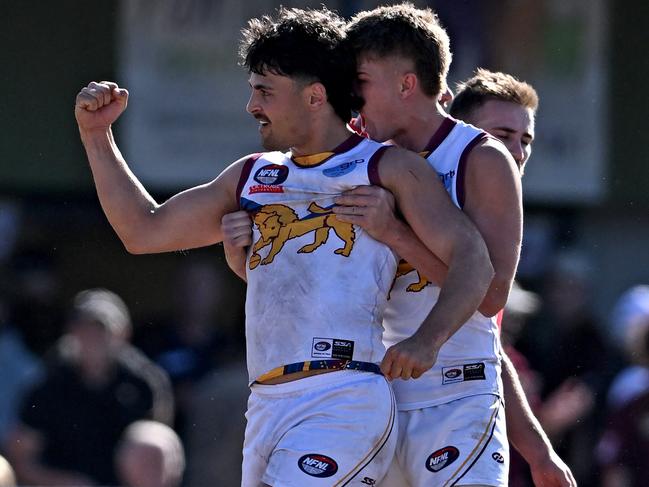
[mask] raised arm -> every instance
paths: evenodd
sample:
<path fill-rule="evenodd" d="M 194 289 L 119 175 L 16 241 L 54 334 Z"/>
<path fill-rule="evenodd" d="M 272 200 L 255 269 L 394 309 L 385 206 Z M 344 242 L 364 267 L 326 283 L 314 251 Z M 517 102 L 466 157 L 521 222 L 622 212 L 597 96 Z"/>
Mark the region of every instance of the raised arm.
<path fill-rule="evenodd" d="M 75 114 L 92 172 L 100 202 L 109 221 L 128 251 L 132 253 L 154 253 L 206 246 L 222 240 L 221 218 L 225 213 L 237 210 L 236 189 L 244 158 L 234 163 L 212 182 L 181 192 L 162 204 L 158 204 L 146 190 L 127 165 L 115 142 L 111 127 L 127 107 L 128 92 L 111 82 L 93 83 L 81 90 L 76 99 Z"/>
<path fill-rule="evenodd" d="M 463 213 L 453 205 L 435 172 L 425 160 L 411 152 L 396 148 L 389 148 L 379 164 L 379 177 L 383 186 L 394 194 L 397 205 L 406 221 L 429 250 L 448 265 L 448 272 L 437 301 L 429 316 L 413 336 L 395 345 L 388 350 L 382 364 L 383 371 L 388 377 L 417 378 L 433 365 L 440 347 L 475 311 L 481 302 L 493 276 L 493 271 L 485 243 L 477 230 Z"/>

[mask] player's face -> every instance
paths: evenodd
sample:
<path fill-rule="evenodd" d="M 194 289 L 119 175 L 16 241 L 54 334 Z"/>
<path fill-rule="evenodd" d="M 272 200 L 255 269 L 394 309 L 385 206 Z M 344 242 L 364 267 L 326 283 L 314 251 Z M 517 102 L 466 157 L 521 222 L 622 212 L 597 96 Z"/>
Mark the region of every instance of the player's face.
<path fill-rule="evenodd" d="M 372 139 L 383 142 L 393 138 L 399 129 L 396 125 L 400 102 L 401 82 L 402 76 L 407 70 L 405 61 L 394 57 L 379 58 L 378 57 L 359 57 L 357 71 L 357 90 L 364 100 L 364 104 L 361 110 L 364 123 L 364 128 Z"/>
<path fill-rule="evenodd" d="M 516 103 L 499 100 L 488 100 L 471 114 L 466 121 L 484 130 L 502 141 L 512 155 L 519 168 L 522 176 L 525 165 L 531 154 L 533 139 L 534 141 L 535 125 L 534 114 L 531 109 L 522 106 Z"/>
<path fill-rule="evenodd" d="M 267 150 L 285 150 L 300 144 L 303 139 L 308 125 L 302 116 L 304 103 L 303 90 L 304 86 L 289 77 L 270 73 L 263 74 L 251 73 L 249 80 L 251 88 L 251 94 L 246 109 L 259 123 L 259 131 L 261 135 L 263 147 Z"/>

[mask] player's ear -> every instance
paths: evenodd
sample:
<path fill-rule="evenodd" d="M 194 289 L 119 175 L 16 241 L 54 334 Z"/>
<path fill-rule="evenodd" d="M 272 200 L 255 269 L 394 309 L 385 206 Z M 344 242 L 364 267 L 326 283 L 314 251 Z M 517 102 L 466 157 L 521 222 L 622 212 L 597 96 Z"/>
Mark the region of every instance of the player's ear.
<path fill-rule="evenodd" d="M 318 82 L 315 82 L 308 85 L 305 91 L 307 98 L 307 103 L 309 107 L 314 110 L 317 110 L 327 103 L 327 94 L 326 89 L 323 84 Z"/>
<path fill-rule="evenodd" d="M 400 96 L 403 98 L 407 98 L 413 94 L 418 84 L 418 79 L 416 74 L 411 72 L 406 72 L 402 77 L 400 83 Z"/>

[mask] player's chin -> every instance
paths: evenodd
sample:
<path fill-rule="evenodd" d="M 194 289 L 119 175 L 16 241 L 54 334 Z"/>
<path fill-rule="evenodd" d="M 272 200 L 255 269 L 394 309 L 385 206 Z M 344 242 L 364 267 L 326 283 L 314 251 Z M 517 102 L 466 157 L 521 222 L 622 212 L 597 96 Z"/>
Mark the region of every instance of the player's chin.
<path fill-rule="evenodd" d="M 266 151 L 280 151 L 288 149 L 291 146 L 284 143 L 271 135 L 266 136 L 262 135 L 262 145 Z"/>

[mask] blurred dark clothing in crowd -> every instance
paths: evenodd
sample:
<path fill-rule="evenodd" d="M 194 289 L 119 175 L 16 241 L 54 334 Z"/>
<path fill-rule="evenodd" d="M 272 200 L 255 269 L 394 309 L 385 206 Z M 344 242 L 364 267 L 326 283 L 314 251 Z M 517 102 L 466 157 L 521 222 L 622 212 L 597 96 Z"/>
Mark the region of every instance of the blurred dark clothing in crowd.
<path fill-rule="evenodd" d="M 605 411 L 605 399 L 608 388 L 614 374 L 619 367 L 620 360 L 608 343 L 602 328 L 592 310 L 590 283 L 593 275 L 590 263 L 584 255 L 571 251 L 563 251 L 556 256 L 543 282 L 540 294 L 542 304 L 538 314 L 525 329 L 516 347 L 529 361 L 531 368 L 538 372 L 541 401 L 545 404 L 543 412 L 538 413 L 539 418 L 553 442 L 558 453 L 570 466 L 580 486 L 598 486 L 598 473 L 593 448 L 601 434 Z"/>
<path fill-rule="evenodd" d="M 114 450 L 124 429 L 138 419 L 153 419 L 170 424 L 173 413 L 173 398 L 169 381 L 165 373 L 127 342 L 131 328 L 130 318 L 126 306 L 118 296 L 108 290 L 94 289 L 77 294 L 67 322 L 67 332 L 46 357 L 44 377 L 23 398 L 17 424 L 7 438 L 6 449 L 21 483 L 39 485 L 116 485 L 118 481 L 114 469 Z"/>

